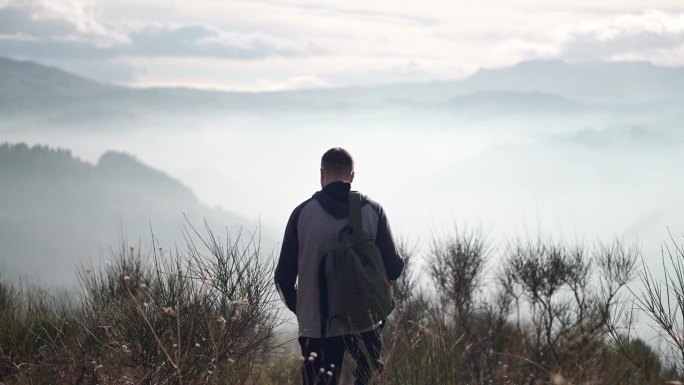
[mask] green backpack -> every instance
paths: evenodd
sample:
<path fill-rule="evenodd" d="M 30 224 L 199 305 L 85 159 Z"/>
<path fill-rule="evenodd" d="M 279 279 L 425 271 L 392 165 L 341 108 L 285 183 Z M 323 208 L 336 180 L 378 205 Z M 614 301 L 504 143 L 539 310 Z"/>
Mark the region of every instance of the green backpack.
<path fill-rule="evenodd" d="M 336 320 L 353 330 L 359 331 L 370 328 L 388 316 L 394 308 L 391 289 L 381 253 L 374 241 L 362 228 L 361 215 L 361 198 L 359 192 L 351 191 L 349 195 L 349 225 L 344 227 L 339 233 L 338 239 L 333 242 L 320 262 L 319 269 L 321 324 L 321 336 L 324 337 L 331 321 Z M 332 298 L 328 294 L 332 292 L 339 294 Z"/>

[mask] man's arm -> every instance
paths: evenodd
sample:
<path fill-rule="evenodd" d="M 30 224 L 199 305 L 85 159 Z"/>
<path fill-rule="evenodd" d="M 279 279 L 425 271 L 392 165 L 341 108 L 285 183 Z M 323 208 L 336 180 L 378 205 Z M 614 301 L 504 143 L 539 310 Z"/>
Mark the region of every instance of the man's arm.
<path fill-rule="evenodd" d="M 377 203 L 377 212 L 379 217 L 378 226 L 375 242 L 382 255 L 388 277 L 392 281 L 396 280 L 400 276 L 404 266 L 404 260 L 400 257 L 396 246 L 393 239 L 388 220 L 382 207 Z"/>
<path fill-rule="evenodd" d="M 291 311 L 296 313 L 296 291 L 295 284 L 298 272 L 298 255 L 299 251 L 297 225 L 300 210 L 302 206 L 298 206 L 292 213 L 287 223 L 283 240 L 281 247 L 281 251 L 275 273 L 275 283 L 282 300 Z"/>

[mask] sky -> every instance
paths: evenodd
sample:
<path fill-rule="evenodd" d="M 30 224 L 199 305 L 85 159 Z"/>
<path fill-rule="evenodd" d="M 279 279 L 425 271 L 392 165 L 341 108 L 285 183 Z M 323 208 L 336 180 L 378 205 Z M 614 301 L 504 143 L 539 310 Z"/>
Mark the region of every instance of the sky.
<path fill-rule="evenodd" d="M 553 0 L 382 1 L 200 0 L 0 0 L 0 56 L 39 61 L 102 81 L 139 87 L 156 86 L 179 86 L 242 91 L 267 91 L 311 88 L 365 86 L 462 78 L 480 69 L 508 66 L 526 60 L 598 61 L 643 60 L 666 66 L 684 65 L 684 3 L 680 0 Z"/>

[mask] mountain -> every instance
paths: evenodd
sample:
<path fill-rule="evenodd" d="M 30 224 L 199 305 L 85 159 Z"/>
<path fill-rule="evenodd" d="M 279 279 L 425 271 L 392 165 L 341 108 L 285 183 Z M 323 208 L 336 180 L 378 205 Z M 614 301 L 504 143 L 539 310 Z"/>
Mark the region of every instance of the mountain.
<path fill-rule="evenodd" d="M 41 273 L 38 278 L 50 284 L 61 283 L 73 283 L 75 270 L 81 262 L 91 259 L 98 260 L 101 253 L 106 258 L 107 252 L 100 252 L 110 247 L 117 248 L 121 242 L 151 246 L 149 239 L 152 230 L 164 247 L 172 249 L 177 241 L 182 248 L 183 240 L 181 231 L 185 222 L 183 214 L 187 215 L 193 225 L 201 227 L 204 218 L 219 233 L 226 228 L 236 232 L 242 225 L 247 230 L 255 230 L 255 224 L 236 214 L 203 205 L 189 188 L 165 174 L 141 163 L 130 155 L 114 152 L 105 153 L 95 165 L 76 159 L 69 151 L 39 146 L 30 147 L 24 144 L 1 144 L 0 149 L 0 244 L 0 267 L 4 266 L 7 273 L 12 275 Z"/>
<path fill-rule="evenodd" d="M 520 212 L 549 212 L 548 217 L 581 226 L 595 222 L 596 228 L 615 229 L 645 213 L 661 211 L 656 207 L 642 208 L 641 202 L 659 202 L 662 190 L 672 191 L 674 203 L 683 189 L 674 185 L 684 142 L 681 128 L 684 70 L 643 63 L 590 63 L 528 62 L 505 68 L 483 70 L 464 80 L 374 87 L 261 93 L 241 93 L 161 88 L 139 89 L 103 84 L 33 63 L 0 59 L 0 141 L 37 142 L 68 147 L 90 159 L 114 147 L 153 157 L 210 202 L 259 216 L 269 225 L 286 218 L 295 203 L 317 178 L 301 168 L 316 161 L 311 155 L 337 144 L 366 154 L 366 175 L 382 175 L 358 181 L 370 190 L 386 194 L 382 201 L 393 207 L 417 235 L 430 225 L 419 220 L 426 212 L 453 213 L 472 218 L 491 218 L 506 224 L 519 223 Z M 222 226 L 248 222 L 235 215 L 203 206 L 190 189 L 123 153 L 107 153 L 96 164 L 84 163 L 65 151 L 21 146 L 4 146 L 0 166 L 0 262 L 16 273 L 37 262 L 62 276 L 71 273 L 78 259 L 96 255 L 98 248 L 117 243 L 117 225 L 133 243 L 152 229 L 168 244 L 183 240 L 178 231 L 183 223 L 181 212 L 191 213 L 195 224 L 204 217 Z M 410 200 L 421 195 L 435 207 L 413 209 Z M 398 181 L 412 187 L 396 199 Z"/>
<path fill-rule="evenodd" d="M 676 108 L 684 99 L 684 68 L 668 68 L 640 62 L 590 63 L 567 63 L 555 61 L 526 62 L 507 68 L 482 70 L 463 80 L 371 87 L 254 93 L 209 91 L 180 88 L 160 88 L 136 89 L 100 83 L 35 63 L 0 58 L 0 111 L 4 118 L 0 123 L 0 131 L 32 129 L 46 125 L 66 127 L 73 130 L 81 126 L 90 129 L 92 121 L 97 122 L 100 130 L 107 130 L 101 123 L 106 122 L 113 127 L 131 127 L 142 121 L 151 121 L 158 125 L 171 125 L 181 117 L 190 115 L 231 119 L 235 117 L 313 115 L 332 112 L 364 117 L 385 110 L 407 109 L 406 115 L 410 117 L 416 113 L 449 114 L 458 111 L 481 113 L 485 116 L 491 113 L 521 114 L 520 105 L 539 110 L 549 106 L 561 113 L 595 113 L 597 108 L 611 114 L 652 109 L 654 105 Z M 571 109 L 566 112 L 562 105 L 568 105 Z"/>
<path fill-rule="evenodd" d="M 556 61 L 534 61 L 524 62 L 509 68 L 489 70 L 483 70 L 460 83 L 465 92 L 496 90 L 504 89 L 509 91 L 558 93 L 571 99 L 592 102 L 622 102 L 637 103 L 672 99 L 679 100 L 684 99 L 684 67 L 660 67 L 644 62 L 625 62 L 567 63 Z"/>
<path fill-rule="evenodd" d="M 29 61 L 17 61 L 9 59 L 0 58 L 0 81 L 3 85 L 2 102 L 8 102 L 14 99 L 26 99 L 22 96 L 30 95 L 35 96 L 48 96 L 59 95 L 63 97 L 87 97 L 117 90 L 122 88 L 116 86 L 103 84 L 51 67 L 45 66 Z"/>

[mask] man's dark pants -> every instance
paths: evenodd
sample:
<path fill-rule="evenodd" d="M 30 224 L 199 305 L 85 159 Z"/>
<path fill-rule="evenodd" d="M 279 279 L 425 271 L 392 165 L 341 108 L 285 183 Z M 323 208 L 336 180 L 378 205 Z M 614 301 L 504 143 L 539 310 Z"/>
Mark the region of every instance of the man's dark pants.
<path fill-rule="evenodd" d="M 382 334 L 382 326 L 373 330 L 357 334 L 322 338 L 299 337 L 299 341 L 304 359 L 302 366 L 303 385 L 336 385 L 339 380 L 344 354 L 347 351 L 356 363 L 355 379 L 355 385 L 366 385 L 376 371 L 380 370 L 382 366 L 380 359 L 382 348 L 381 332 Z"/>

